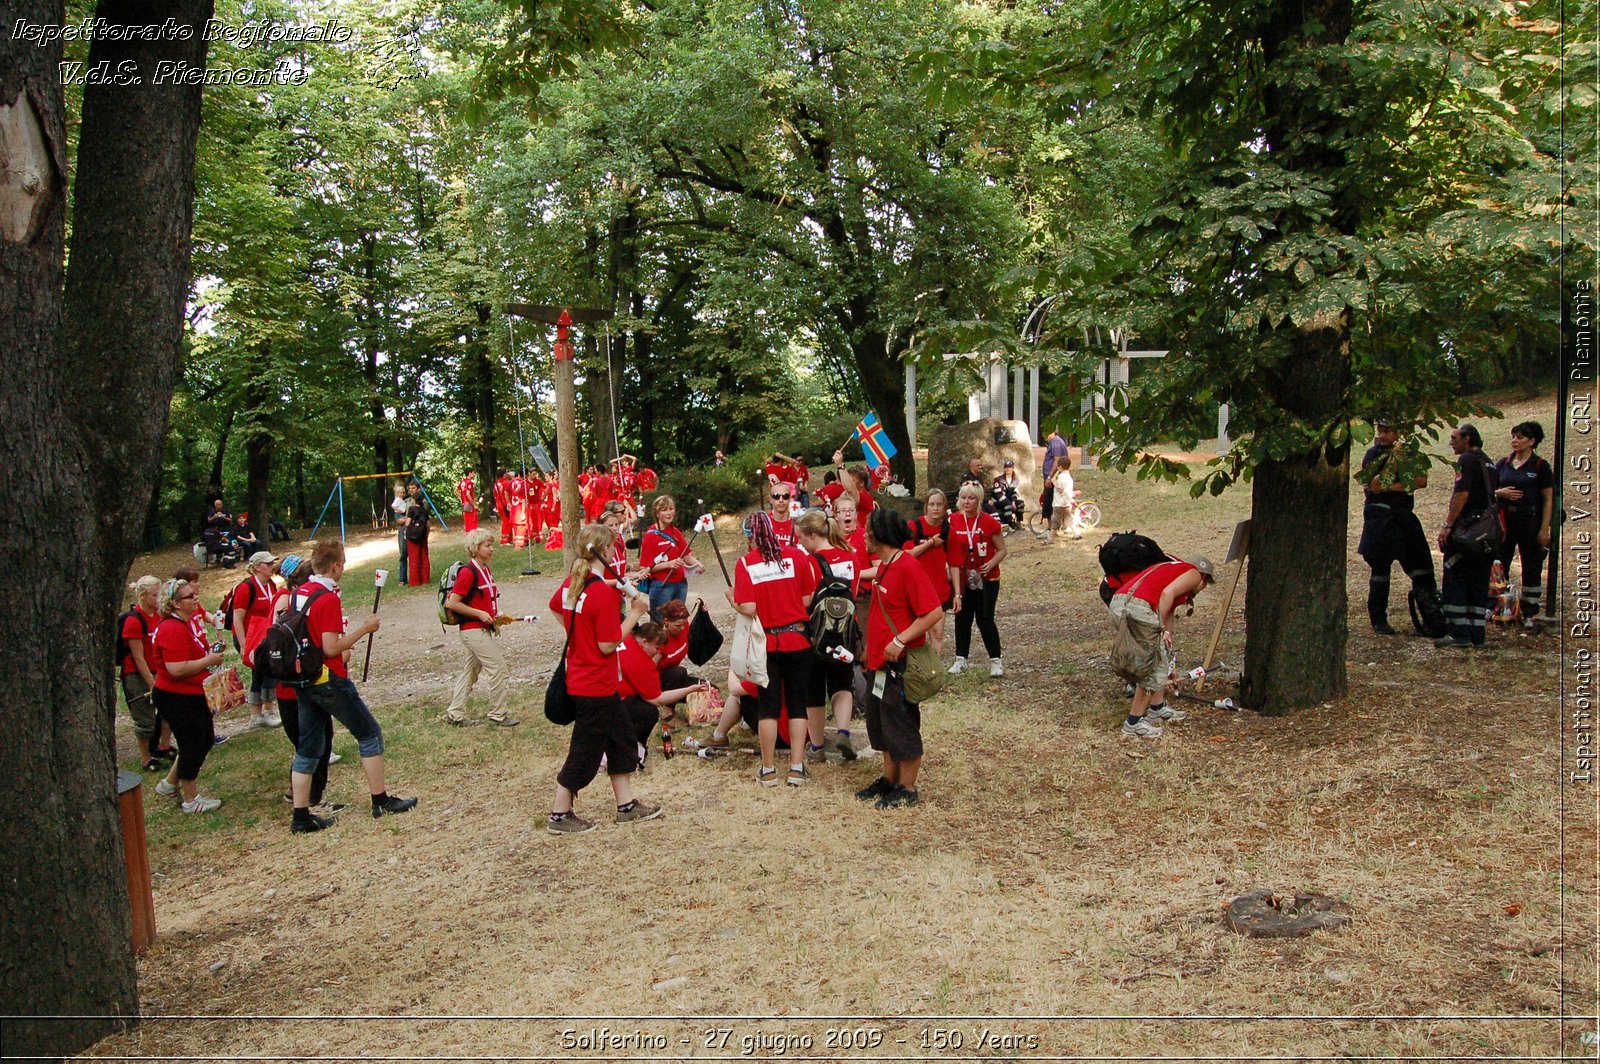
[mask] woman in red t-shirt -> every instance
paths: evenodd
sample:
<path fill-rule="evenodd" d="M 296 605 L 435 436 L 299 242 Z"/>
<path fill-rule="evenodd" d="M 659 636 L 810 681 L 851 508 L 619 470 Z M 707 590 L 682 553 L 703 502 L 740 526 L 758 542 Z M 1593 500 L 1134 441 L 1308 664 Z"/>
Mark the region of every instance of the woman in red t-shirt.
<path fill-rule="evenodd" d="M 466 724 L 465 710 L 471 689 L 482 673 L 488 686 L 491 706 L 486 717 L 492 726 L 515 727 L 521 722 L 507 712 L 508 687 L 510 671 L 498 642 L 498 629 L 494 621 L 501 615 L 498 586 L 489 567 L 497 544 L 487 528 L 467 533 L 464 541 L 468 557 L 447 596 L 445 605 L 459 620 L 458 636 L 463 649 L 462 665 L 453 688 L 451 700 L 444 713 L 445 722 L 454 725 Z"/>
<path fill-rule="evenodd" d="M 703 572 L 704 568 L 694 557 L 683 534 L 675 525 L 677 513 L 674 497 L 663 494 L 656 497 L 652 505 L 655 522 L 641 537 L 639 565 L 646 573 L 647 589 L 643 582 L 640 588 L 648 591 L 652 611 L 658 611 L 669 601 L 685 602 L 687 598 L 686 572 Z"/>
<path fill-rule="evenodd" d="M 854 659 L 860 648 L 852 645 L 842 648 L 850 654 L 848 658 L 834 654 L 814 660 L 810 673 L 811 684 L 807 700 L 808 719 L 813 716 L 824 719 L 830 706 L 837 732 L 836 748 L 845 760 L 855 760 L 857 756 L 850 727 L 854 709 L 853 687 Z M 799 543 L 816 561 L 819 587 L 829 580 L 847 582 L 853 600 L 861 586 L 857 574 L 857 555 L 849 547 L 837 523 L 818 510 L 809 510 L 794 522 Z M 822 570 L 823 562 L 828 567 L 825 575 Z"/>
<path fill-rule="evenodd" d="M 118 637 L 124 651 L 121 663 L 120 678 L 138 748 L 144 754 L 143 771 L 156 771 L 166 761 L 176 757 L 176 751 L 170 747 L 170 731 L 158 712 L 153 701 L 154 669 L 154 633 L 161 620 L 159 608 L 161 583 L 156 577 L 147 575 L 140 578 L 130 587 L 136 597 L 133 606 L 123 615 Z"/>
<path fill-rule="evenodd" d="M 613 542 L 611 552 L 607 561 L 608 579 L 615 583 L 621 582 L 629 575 L 630 567 L 627 544 L 624 534 L 625 520 L 625 509 L 621 501 L 611 500 L 603 506 L 599 522 L 613 532 Z"/>
<path fill-rule="evenodd" d="M 860 800 L 873 800 L 878 809 L 914 805 L 918 802 L 917 779 L 923 754 L 919 706 L 905 699 L 903 656 L 923 643 L 926 634 L 941 623 L 944 614 L 937 593 L 920 565 L 904 550 L 911 536 L 904 522 L 890 510 L 879 510 L 869 525 L 869 544 L 879 559 L 879 576 L 872 586 L 872 604 L 865 633 L 868 689 L 864 707 L 870 744 L 884 755 L 884 774 L 856 794 Z"/>
<path fill-rule="evenodd" d="M 935 488 L 930 490 L 925 500 L 924 515 L 910 520 L 908 527 L 913 545 L 906 550 L 908 555 L 918 560 L 936 593 L 940 595 L 944 609 L 948 612 L 953 608 L 954 588 L 950 580 L 945 547 L 948 534 L 948 498 L 942 490 Z M 942 623 L 929 634 L 937 651 L 942 657 L 944 638 L 944 627 Z"/>
<path fill-rule="evenodd" d="M 624 640 L 617 653 L 619 669 L 619 695 L 637 741 L 639 768 L 643 767 L 647 756 L 649 738 L 658 723 L 672 721 L 673 707 L 695 690 L 703 689 L 706 685 L 697 681 L 669 689 L 663 689 L 659 659 L 668 638 L 661 624 L 646 620 L 638 623 Z"/>
<path fill-rule="evenodd" d="M 565 656 L 567 691 L 578 709 L 566 759 L 560 771 L 547 829 L 555 835 L 590 831 L 595 825 L 573 811 L 574 796 L 595 778 L 604 756 L 617 804 L 616 823 L 626 823 L 659 818 L 662 807 L 635 799 L 631 778 L 637 764 L 636 740 L 621 701 L 617 648 L 648 607 L 648 599 L 640 593 L 632 598 L 626 623 L 621 619 L 622 603 L 620 591 L 607 579 L 616 534 L 604 524 L 590 524 L 579 532 L 576 544 L 577 555 L 567 577 L 548 603 L 567 633 Z"/>
<path fill-rule="evenodd" d="M 196 780 L 213 743 L 211 716 L 202 685 L 210 668 L 221 664 L 224 656 L 196 635 L 190 621 L 200 609 L 197 584 L 172 579 L 162 587 L 160 610 L 163 618 L 154 635 L 154 696 L 156 707 L 173 732 L 179 753 L 166 778 L 156 785 L 157 794 L 179 798 L 184 813 L 207 813 L 220 807 L 221 801 L 199 795 Z"/>
<path fill-rule="evenodd" d="M 801 549 L 778 543 L 769 513 L 760 510 L 751 516 L 752 549 L 735 564 L 734 586 L 727 591 L 728 600 L 741 614 L 759 619 L 766 633 L 768 684 L 762 688 L 756 710 L 762 763 L 757 780 L 766 787 L 778 784 L 775 762 L 778 716 L 787 709 L 791 725 L 791 764 L 786 782 L 795 787 L 806 783 L 809 777 L 802 758 L 805 734 L 795 723 L 805 719 L 815 748 L 820 751 L 824 724 L 820 708 L 811 720 L 806 714 L 809 674 L 814 659 L 807 631 L 811 596 L 817 581 L 817 567 Z"/>
<path fill-rule="evenodd" d="M 1000 638 L 994 619 L 995 607 L 1000 587 L 1000 564 L 1007 552 L 1000 521 L 992 515 L 982 512 L 983 489 L 977 484 L 963 484 L 958 493 L 958 511 L 949 518 L 949 532 L 945 548 L 956 613 L 956 655 L 949 673 L 958 675 L 966 667 L 974 618 L 977 623 L 985 648 L 991 659 L 990 677 L 1003 676 Z"/>

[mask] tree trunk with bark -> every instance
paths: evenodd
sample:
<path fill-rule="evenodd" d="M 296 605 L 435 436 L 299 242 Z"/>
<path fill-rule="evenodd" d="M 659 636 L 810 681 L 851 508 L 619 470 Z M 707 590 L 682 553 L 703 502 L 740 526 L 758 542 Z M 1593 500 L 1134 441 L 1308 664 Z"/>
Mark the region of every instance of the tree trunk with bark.
<path fill-rule="evenodd" d="M 0 210 L 0 406 L 11 429 L 0 435 L 0 463 L 11 513 L 0 548 L 0 578 L 12 592 L 0 628 L 14 659 L 0 674 L 0 726 L 8 737 L 0 756 L 6 780 L 7 859 L 0 885 L 0 993 L 10 1014 L 80 1018 L 5 1022 L 4 1051 L 17 1058 L 54 1057 L 77 1052 L 138 1014 L 128 899 L 115 790 L 112 661 L 114 618 L 154 486 L 180 354 L 184 302 L 188 291 L 195 152 L 202 88 L 150 84 L 161 59 L 205 65 L 201 27 L 213 11 L 209 0 L 123 0 L 101 3 L 95 14 L 116 25 L 174 21 L 194 29 L 189 41 L 93 41 L 87 62 L 134 63 L 145 88 L 89 84 L 85 89 L 74 202 L 72 261 L 63 286 L 66 149 L 58 44 L 39 46 L 0 34 L 0 121 L 7 124 Z M 45 25 L 63 22 L 62 5 L 22 0 L 6 16 Z"/>

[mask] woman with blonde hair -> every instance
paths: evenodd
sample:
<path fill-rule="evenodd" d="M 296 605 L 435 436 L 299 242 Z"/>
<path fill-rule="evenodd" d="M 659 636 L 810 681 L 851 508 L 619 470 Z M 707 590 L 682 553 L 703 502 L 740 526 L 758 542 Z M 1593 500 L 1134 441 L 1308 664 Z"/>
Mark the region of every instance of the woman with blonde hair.
<path fill-rule="evenodd" d="M 617 586 L 607 579 L 616 534 L 605 524 L 595 523 L 580 529 L 576 544 L 576 556 L 565 580 L 548 602 L 566 633 L 565 669 L 567 691 L 577 711 L 566 759 L 558 774 L 555 796 L 547 827 L 552 834 L 573 834 L 593 830 L 594 823 L 577 815 L 573 808 L 575 797 L 598 773 L 604 756 L 617 805 L 614 821 L 619 824 L 655 819 L 663 814 L 659 805 L 639 801 L 633 794 L 632 777 L 637 764 L 637 742 L 621 700 L 617 649 L 649 605 L 642 593 L 633 597 L 626 622 L 621 619 L 622 598 Z"/>
<path fill-rule="evenodd" d="M 163 618 L 153 638 L 155 663 L 153 682 L 155 706 L 172 730 L 179 752 L 165 779 L 156 784 L 157 794 L 178 799 L 185 814 L 208 813 L 220 807 L 220 800 L 199 795 L 196 778 L 213 744 L 210 712 L 205 696 L 203 684 L 209 669 L 223 662 L 219 643 L 216 650 L 196 635 L 190 621 L 200 609 L 197 585 L 174 579 L 161 586 L 160 609 Z"/>
<path fill-rule="evenodd" d="M 640 589 L 648 591 L 652 611 L 657 611 L 668 601 L 686 602 L 687 596 L 686 572 L 703 572 L 703 567 L 694 557 L 682 532 L 675 526 L 677 507 L 672 496 L 663 494 L 656 497 L 652 504 L 654 524 L 644 532 L 640 545 L 640 567 L 647 573 Z"/>
<path fill-rule="evenodd" d="M 459 571 L 444 605 L 459 619 L 459 637 L 463 650 L 462 664 L 443 718 L 448 724 L 459 725 L 467 723 L 464 711 L 472 687 L 481 674 L 486 678 L 491 705 L 487 718 L 492 725 L 514 728 L 521 722 L 507 713 L 509 670 L 497 640 L 498 629 L 494 622 L 501 612 L 498 587 L 490 569 L 490 562 L 496 547 L 496 535 L 487 528 L 475 528 L 464 536 L 468 562 Z"/>
<path fill-rule="evenodd" d="M 983 490 L 978 484 L 966 483 L 958 491 L 958 511 L 950 517 L 946 556 L 956 612 L 956 636 L 955 657 L 949 672 L 957 675 L 965 669 L 970 648 L 972 627 L 975 619 L 990 660 L 990 677 L 1004 676 L 1000 640 L 994 616 L 1000 585 L 1000 564 L 1007 552 L 1000 521 L 993 515 L 982 511 Z"/>
<path fill-rule="evenodd" d="M 161 581 L 150 574 L 139 578 L 128 588 L 134 593 L 134 604 L 119 619 L 118 639 L 121 651 L 121 683 L 138 747 L 143 755 L 142 766 L 145 771 L 156 771 L 164 761 L 175 757 L 177 753 L 161 740 L 170 741 L 170 730 L 156 709 L 153 699 L 154 680 L 153 635 L 161 619 L 159 608 Z"/>

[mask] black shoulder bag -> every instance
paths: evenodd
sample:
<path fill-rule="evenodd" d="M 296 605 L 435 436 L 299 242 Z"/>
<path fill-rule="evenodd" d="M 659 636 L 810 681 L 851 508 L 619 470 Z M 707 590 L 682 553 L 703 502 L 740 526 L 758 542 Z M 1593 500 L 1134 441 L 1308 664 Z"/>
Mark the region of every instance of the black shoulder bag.
<path fill-rule="evenodd" d="M 577 610 L 575 599 L 573 608 L 569 611 L 566 628 L 567 636 L 557 665 L 548 684 L 544 704 L 544 714 L 551 723 L 561 726 L 573 725 L 577 716 L 577 706 L 567 687 L 567 674 L 566 661 Z M 588 587 L 600 578 L 592 576 L 581 587 L 578 599 L 582 598 Z"/>
<path fill-rule="evenodd" d="M 1480 471 L 1484 483 L 1488 505 L 1481 515 L 1467 525 L 1459 518 L 1451 530 L 1450 541 L 1463 552 L 1485 558 L 1493 556 L 1500 547 L 1504 534 L 1499 503 L 1489 476 L 1487 460 L 1480 460 Z"/>

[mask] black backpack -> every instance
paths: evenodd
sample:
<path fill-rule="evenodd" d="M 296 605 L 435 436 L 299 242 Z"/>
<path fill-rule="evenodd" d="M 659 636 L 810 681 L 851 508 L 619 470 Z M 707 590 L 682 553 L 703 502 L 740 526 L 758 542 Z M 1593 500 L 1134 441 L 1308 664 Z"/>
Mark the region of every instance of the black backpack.
<path fill-rule="evenodd" d="M 1150 537 L 1139 535 L 1135 529 L 1114 534 L 1099 548 L 1098 559 L 1105 577 L 1115 577 L 1131 572 L 1138 572 L 1168 560 L 1168 554 Z M 1114 592 L 1107 580 L 1102 580 L 1100 586 L 1100 597 L 1108 606 Z"/>
<path fill-rule="evenodd" d="M 326 660 L 320 641 L 314 642 L 309 638 L 307 620 L 310 608 L 329 589 L 320 587 L 310 592 L 300 609 L 291 609 L 276 620 L 267 630 L 255 652 L 255 668 L 277 683 L 292 687 L 301 687 L 315 683 L 320 677 Z"/>
<path fill-rule="evenodd" d="M 1449 634 L 1449 626 L 1442 609 L 1437 590 L 1431 586 L 1413 586 L 1408 596 L 1408 604 L 1414 626 L 1419 633 L 1425 636 L 1437 639 Z"/>
<path fill-rule="evenodd" d="M 143 635 L 148 638 L 150 631 L 149 621 L 137 607 L 132 607 L 118 617 L 116 622 L 117 642 L 117 653 L 114 664 L 119 667 L 124 659 L 131 655 L 131 647 L 122 634 L 128 617 L 138 617 Z M 147 664 L 153 668 L 153 662 Z"/>
<path fill-rule="evenodd" d="M 834 577 L 827 561 L 818 554 L 816 560 L 822 572 L 822 580 L 813 595 L 808 626 L 808 634 L 814 651 L 819 657 L 831 659 L 833 650 L 843 647 L 856 654 L 860 639 L 860 631 L 855 616 L 855 602 L 849 580 Z"/>

